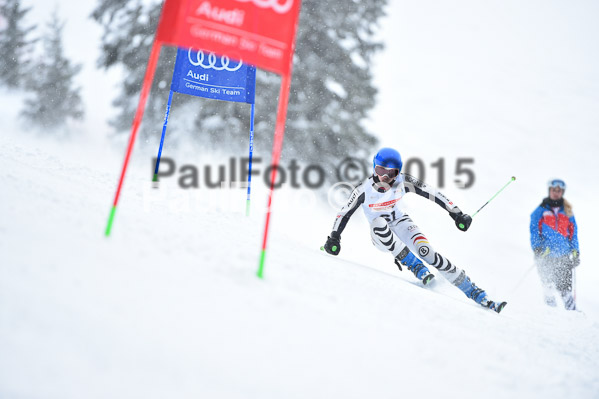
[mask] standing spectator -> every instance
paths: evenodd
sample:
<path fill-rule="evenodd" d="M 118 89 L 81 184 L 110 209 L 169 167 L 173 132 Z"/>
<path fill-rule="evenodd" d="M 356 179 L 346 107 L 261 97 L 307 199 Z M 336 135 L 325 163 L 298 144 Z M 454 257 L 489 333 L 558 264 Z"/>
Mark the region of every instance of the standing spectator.
<path fill-rule="evenodd" d="M 549 181 L 548 190 L 548 195 L 531 215 L 530 231 L 531 235 L 531 245 L 535 256 L 535 260 L 544 290 L 545 301 L 547 305 L 555 307 L 556 303 L 554 289 L 559 291 L 567 310 L 576 310 L 574 268 L 578 266 L 580 261 L 577 227 L 571 204 L 563 198 L 566 187 L 565 181 L 558 179 Z"/>

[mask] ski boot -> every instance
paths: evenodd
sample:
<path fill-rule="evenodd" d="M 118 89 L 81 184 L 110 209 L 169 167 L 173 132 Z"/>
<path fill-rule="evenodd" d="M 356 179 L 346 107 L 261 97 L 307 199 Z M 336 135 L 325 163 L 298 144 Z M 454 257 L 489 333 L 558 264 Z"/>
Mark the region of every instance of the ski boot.
<path fill-rule="evenodd" d="M 481 301 L 481 305 L 490 309 L 498 313 L 500 313 L 507 304 L 507 302 L 503 302 L 499 303 L 493 301 L 486 298 L 485 298 Z"/>
<path fill-rule="evenodd" d="M 497 303 L 493 301 L 488 298 L 486 293 L 483 289 L 479 288 L 472 282 L 468 276 L 465 276 L 461 283 L 456 286 L 466 295 L 477 303 L 484 307 L 491 309 L 498 313 L 504 308 L 507 303 L 505 302 Z"/>
<path fill-rule="evenodd" d="M 406 266 L 415 276 L 418 280 L 422 281 L 423 285 L 429 284 L 434 278 L 434 276 L 423 263 L 410 252 L 407 256 L 405 256 L 401 262 L 397 257 L 395 260 L 395 262 L 401 271 L 401 265 Z"/>
<path fill-rule="evenodd" d="M 551 307 L 556 307 L 557 305 L 557 303 L 555 297 L 551 296 L 547 296 L 543 299 L 545 300 L 545 304 Z"/>
<path fill-rule="evenodd" d="M 560 292 L 560 293 L 562 297 L 564 304 L 566 310 L 576 310 L 576 306 L 575 299 L 572 293 L 573 292 L 565 291 Z"/>
<path fill-rule="evenodd" d="M 428 284 L 434 279 L 434 275 L 430 273 L 430 272 L 426 266 L 425 266 L 421 263 L 412 266 L 403 264 L 415 275 L 415 277 L 418 279 L 422 281 L 423 285 L 427 285 Z"/>

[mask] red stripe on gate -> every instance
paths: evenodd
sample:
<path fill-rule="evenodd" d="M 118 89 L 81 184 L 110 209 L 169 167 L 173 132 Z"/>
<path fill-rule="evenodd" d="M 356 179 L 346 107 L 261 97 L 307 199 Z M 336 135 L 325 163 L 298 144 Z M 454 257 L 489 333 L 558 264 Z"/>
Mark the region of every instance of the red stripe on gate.
<path fill-rule="evenodd" d="M 161 48 L 161 44 L 155 40 L 152 46 L 148 64 L 143 82 L 140 98 L 132 126 L 131 136 L 129 140 L 123 167 L 117 189 L 113 204 L 113 206 L 117 206 L 125 175 L 135 141 L 143 116 L 147 99 L 149 95 L 155 71 Z"/>

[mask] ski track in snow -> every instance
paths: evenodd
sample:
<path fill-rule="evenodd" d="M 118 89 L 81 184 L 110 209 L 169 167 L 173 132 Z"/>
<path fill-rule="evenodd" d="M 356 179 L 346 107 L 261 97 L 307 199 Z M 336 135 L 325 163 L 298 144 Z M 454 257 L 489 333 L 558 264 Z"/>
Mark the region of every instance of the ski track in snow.
<path fill-rule="evenodd" d="M 256 398 L 395 397 L 478 396 L 490 398 L 594 398 L 599 394 L 599 328 L 595 319 L 583 313 L 546 308 L 531 299 L 537 292 L 518 294 L 500 315 L 477 306 L 438 275 L 432 288 L 421 288 L 409 272 L 382 271 L 362 263 L 331 257 L 295 238 L 281 213 L 271 232 L 264 281 L 255 277 L 264 217 L 257 211 L 250 217 L 204 209 L 199 212 L 171 212 L 157 190 L 149 190 L 149 173 L 134 162 L 127 178 L 111 238 L 105 239 L 103 231 L 114 191 L 116 165 L 111 157 L 100 163 L 90 154 L 8 135 L 0 138 L 0 175 L 3 213 L 0 230 L 0 398 L 163 398 L 167 397 Z M 310 231 L 311 220 L 296 221 L 298 231 Z M 327 230 L 312 232 L 320 238 Z"/>

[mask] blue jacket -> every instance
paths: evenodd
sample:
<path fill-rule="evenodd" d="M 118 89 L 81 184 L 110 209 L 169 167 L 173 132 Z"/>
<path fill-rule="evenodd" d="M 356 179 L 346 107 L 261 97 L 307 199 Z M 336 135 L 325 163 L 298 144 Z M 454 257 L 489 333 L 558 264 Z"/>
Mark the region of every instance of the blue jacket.
<path fill-rule="evenodd" d="M 531 248 L 540 248 L 544 251 L 548 247 L 550 251 L 548 256 L 553 257 L 558 257 L 566 255 L 570 253 L 574 250 L 579 251 L 579 246 L 577 232 L 577 225 L 574 216 L 568 217 L 565 212 L 563 205 L 559 208 L 559 213 L 555 214 L 548 202 L 548 198 L 546 198 L 539 207 L 537 207 L 531 215 L 530 231 L 531 235 Z"/>

